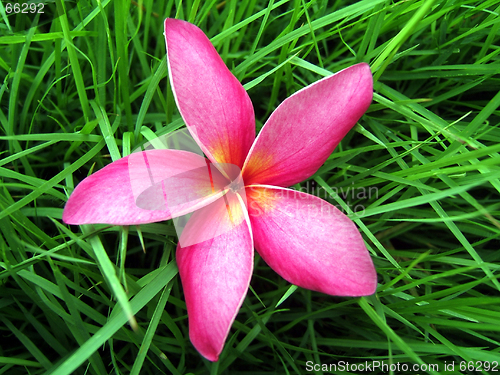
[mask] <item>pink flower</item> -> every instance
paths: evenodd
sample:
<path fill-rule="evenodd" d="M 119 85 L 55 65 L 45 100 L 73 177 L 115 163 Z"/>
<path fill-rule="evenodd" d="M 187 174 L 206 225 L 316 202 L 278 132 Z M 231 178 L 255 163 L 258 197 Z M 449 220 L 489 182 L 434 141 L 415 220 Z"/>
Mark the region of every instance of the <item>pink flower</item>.
<path fill-rule="evenodd" d="M 217 361 L 236 315 L 246 295 L 253 268 L 254 247 L 269 266 L 289 282 L 301 287 L 337 296 L 361 296 L 373 294 L 376 288 L 376 272 L 359 231 L 351 220 L 330 204 L 314 196 L 285 188 L 308 178 L 315 173 L 370 105 L 372 97 L 372 77 L 368 64 L 357 64 L 302 89 L 284 101 L 269 118 L 256 139 L 253 106 L 245 90 L 228 69 L 204 33 L 194 25 L 180 20 L 166 19 L 165 30 L 170 80 L 179 110 L 188 128 L 208 159 L 187 151 L 173 150 L 152 150 L 133 154 L 114 162 L 82 181 L 76 188 L 65 206 L 63 220 L 69 224 L 101 223 L 131 225 L 165 220 L 195 211 L 180 238 L 176 256 L 187 305 L 191 341 L 202 355 L 212 361 Z"/>

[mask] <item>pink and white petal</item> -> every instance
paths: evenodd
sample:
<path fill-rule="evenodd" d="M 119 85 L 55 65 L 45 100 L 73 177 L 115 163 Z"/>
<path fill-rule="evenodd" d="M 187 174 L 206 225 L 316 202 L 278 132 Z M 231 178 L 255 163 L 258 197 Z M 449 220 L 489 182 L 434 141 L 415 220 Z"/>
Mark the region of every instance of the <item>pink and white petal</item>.
<path fill-rule="evenodd" d="M 365 112 L 371 103 L 373 91 L 373 80 L 369 66 L 365 62 L 350 67 L 310 85 L 287 98 L 271 115 L 259 134 L 248 156 L 243 169 L 243 176 L 246 184 L 266 184 L 287 187 L 304 180 L 314 174 L 330 155 L 341 140 Z"/>
<path fill-rule="evenodd" d="M 150 150 L 129 155 L 110 164 L 83 180 L 75 189 L 66 203 L 63 213 L 63 221 L 68 224 L 86 224 L 99 223 L 119 225 L 134 225 L 162 221 L 191 212 L 212 202 L 221 196 L 228 182 L 208 160 L 201 156 L 190 152 L 175 150 Z"/>
<path fill-rule="evenodd" d="M 253 242 L 251 232 L 247 218 L 234 225 L 227 218 L 226 205 L 220 205 L 215 208 L 208 206 L 203 208 L 201 216 L 206 218 L 209 213 L 213 214 L 219 209 L 220 216 L 211 217 L 215 224 L 210 222 L 198 227 L 199 221 L 190 219 L 182 236 L 191 231 L 195 232 L 209 230 L 208 234 L 201 237 L 209 237 L 213 226 L 221 226 L 228 225 L 232 228 L 206 241 L 189 246 L 181 247 L 182 240 L 178 245 L 176 258 L 185 296 L 188 314 L 190 339 L 197 350 L 206 358 L 211 361 L 217 361 L 222 350 L 230 329 L 247 293 L 253 269 Z"/>
<path fill-rule="evenodd" d="M 241 169 L 247 154 L 255 138 L 255 125 L 253 107 L 247 93 L 240 83 L 228 69 L 207 37 L 199 28 L 192 24 L 181 20 L 171 19 L 165 19 L 165 35 L 170 79 L 175 99 L 180 112 L 191 133 L 209 159 L 215 163 L 227 163 L 236 165 Z"/>
<path fill-rule="evenodd" d="M 331 204 L 319 198 L 302 192 L 270 186 L 258 186 L 247 187 L 248 206 L 256 250 L 270 267 L 289 282 L 304 288 L 332 295 L 345 296 L 362 296 L 374 294 L 377 284 L 375 268 L 358 230 L 352 221 Z"/>
<path fill-rule="evenodd" d="M 248 218 L 248 214 L 245 207 L 246 203 L 246 197 L 243 190 L 240 194 L 232 192 L 229 188 L 224 195 L 215 201 L 193 213 L 189 219 L 185 228 L 183 228 L 176 223 L 176 230 L 179 236 L 179 243 L 181 247 L 186 247 L 207 241 L 233 230 Z"/>

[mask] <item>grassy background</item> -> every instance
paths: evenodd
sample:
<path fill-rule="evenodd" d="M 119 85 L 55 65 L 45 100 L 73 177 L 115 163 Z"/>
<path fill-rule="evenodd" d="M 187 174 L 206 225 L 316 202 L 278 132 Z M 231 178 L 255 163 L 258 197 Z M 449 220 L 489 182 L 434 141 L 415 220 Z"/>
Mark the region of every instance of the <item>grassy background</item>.
<path fill-rule="evenodd" d="M 0 301 L 0 374 L 309 374 L 306 362 L 329 364 L 341 361 L 439 365 L 416 373 L 495 373 L 486 369 L 500 362 L 499 224 L 500 132 L 498 127 L 500 98 L 500 6 L 493 0 L 326 1 L 322 0 L 164 1 L 46 1 L 43 15 L 7 13 L 6 1 L 0 7 Z M 302 187 L 332 194 L 326 198 L 349 212 L 360 228 L 377 268 L 380 284 L 376 295 L 365 298 L 336 298 L 295 288 L 276 275 L 257 255 L 250 290 L 217 364 L 203 360 L 189 342 L 186 310 L 175 261 L 176 234 L 170 221 L 134 227 L 89 226 L 71 227 L 61 223 L 62 208 L 72 188 L 88 174 L 129 153 L 147 140 L 183 126 L 169 88 L 162 25 L 167 15 L 195 22 L 207 33 L 231 70 L 245 85 L 254 103 L 258 130 L 281 100 L 304 86 L 361 60 L 370 63 L 376 81 L 373 105 L 318 172 Z M 444 365 L 455 362 L 454 371 L 444 372 Z M 472 360 L 475 366 L 462 367 Z"/>

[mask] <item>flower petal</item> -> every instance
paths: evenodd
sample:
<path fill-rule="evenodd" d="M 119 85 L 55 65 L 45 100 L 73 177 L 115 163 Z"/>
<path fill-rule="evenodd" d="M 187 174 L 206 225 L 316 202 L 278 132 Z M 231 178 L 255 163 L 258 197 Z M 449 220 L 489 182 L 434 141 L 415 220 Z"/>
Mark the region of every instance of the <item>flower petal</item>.
<path fill-rule="evenodd" d="M 120 225 L 129 225 L 156 222 L 168 219 L 191 212 L 212 202 L 222 195 L 224 186 L 229 183 L 208 160 L 201 156 L 190 152 L 175 150 L 150 150 L 129 155 L 110 164 L 83 180 L 72 193 L 63 211 L 63 221 L 68 224 L 81 224 L 100 223 Z"/>
<path fill-rule="evenodd" d="M 232 324 L 242 304 L 247 292 L 253 268 L 253 242 L 246 211 L 239 209 L 233 210 L 247 217 L 234 225 L 228 216 L 225 204 L 219 204 L 214 203 L 194 213 L 181 237 L 190 232 L 209 232 L 201 237 L 209 237 L 212 232 L 213 226 L 228 226 L 228 230 L 217 236 L 206 241 L 185 247 L 181 247 L 182 239 L 177 249 L 176 258 L 185 296 L 189 321 L 189 332 L 192 343 L 203 356 L 211 361 L 217 361 L 222 350 Z M 206 218 L 210 215 L 214 215 L 203 224 L 202 220 L 197 220 L 196 216 Z"/>
<path fill-rule="evenodd" d="M 246 200 L 245 194 L 239 195 L 228 189 L 222 197 L 211 203 L 202 209 L 198 210 L 189 218 L 188 223 L 184 229 L 175 226 L 179 235 L 179 243 L 182 247 L 186 247 L 212 239 L 222 234 L 232 230 L 246 220 L 247 213 L 244 208 Z"/>
<path fill-rule="evenodd" d="M 194 25 L 184 21 L 173 19 L 165 19 L 165 36 L 167 48 L 167 58 L 169 69 L 169 73 L 173 91 L 179 110 L 191 133 L 209 159 L 215 163 L 227 163 L 236 165 L 241 169 L 247 154 L 255 137 L 255 125 L 253 107 L 248 95 L 240 83 L 228 69 L 207 37 L 199 28 Z"/>
<path fill-rule="evenodd" d="M 373 82 L 369 65 L 362 63 L 350 67 L 308 86 L 286 99 L 272 114 L 260 132 L 248 156 L 243 169 L 243 176 L 246 184 L 266 184 L 287 187 L 304 180 L 313 175 L 325 161 L 342 139 L 368 108 L 372 100 Z"/>
<path fill-rule="evenodd" d="M 332 295 L 347 296 L 360 296 L 374 294 L 377 284 L 376 273 L 371 259 L 358 230 L 352 221 L 331 204 L 317 197 L 297 191 L 269 186 L 258 186 L 247 187 L 249 212 L 256 249 L 268 265 L 285 279 L 298 286 Z"/>

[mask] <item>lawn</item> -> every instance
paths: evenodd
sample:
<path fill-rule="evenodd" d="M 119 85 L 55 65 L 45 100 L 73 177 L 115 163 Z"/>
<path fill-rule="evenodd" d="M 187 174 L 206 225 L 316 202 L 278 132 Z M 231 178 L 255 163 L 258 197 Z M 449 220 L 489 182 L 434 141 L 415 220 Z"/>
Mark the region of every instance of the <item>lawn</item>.
<path fill-rule="evenodd" d="M 0 3 L 0 303 L 0 374 L 321 374 L 325 373 L 422 374 L 486 374 L 500 372 L 500 221 L 500 91 L 500 6 L 498 1 L 442 0 L 335 0 L 206 0 L 129 1 L 113 0 L 40 1 L 27 4 Z M 378 273 L 378 292 L 368 297 L 336 297 L 296 287 L 277 275 L 256 252 L 251 285 L 217 363 L 204 359 L 190 343 L 186 305 L 176 262 L 177 234 L 172 220 L 135 226 L 67 225 L 62 220 L 63 208 L 72 191 L 85 177 L 161 137 L 185 127 L 169 83 L 163 25 L 167 16 L 193 22 L 205 32 L 232 73 L 243 84 L 254 105 L 257 133 L 280 102 L 304 87 L 356 63 L 367 62 L 373 74 L 374 90 L 372 105 L 314 175 L 293 187 L 327 200 L 349 216 L 359 228 Z"/>

